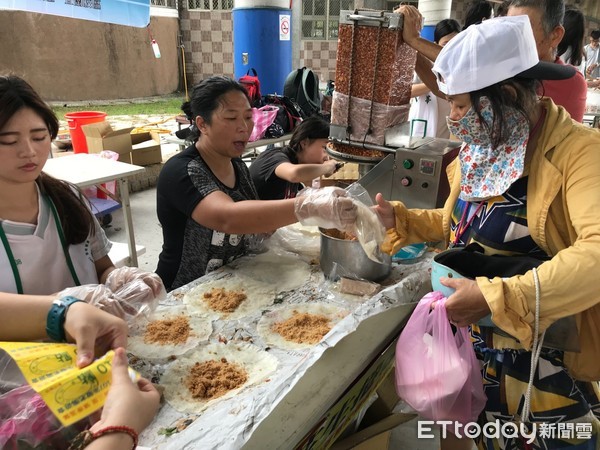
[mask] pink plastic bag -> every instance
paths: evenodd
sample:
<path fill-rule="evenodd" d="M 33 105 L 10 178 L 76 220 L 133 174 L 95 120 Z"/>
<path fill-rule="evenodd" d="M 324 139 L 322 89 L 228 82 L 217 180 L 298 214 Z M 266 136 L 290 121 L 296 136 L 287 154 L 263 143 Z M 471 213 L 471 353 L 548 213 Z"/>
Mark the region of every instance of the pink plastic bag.
<path fill-rule="evenodd" d="M 458 328 L 454 335 L 445 310 L 445 298 L 440 292 L 433 292 L 422 298 L 401 334 L 396 346 L 396 386 L 399 397 L 403 399 L 423 417 L 430 420 L 450 420 L 464 424 L 475 420 L 483 409 L 486 401 L 480 367 L 469 338 L 467 328 Z M 431 303 L 438 300 L 435 309 L 431 310 Z"/>
<path fill-rule="evenodd" d="M 260 108 L 252 108 L 253 115 L 254 127 L 250 137 L 249 141 L 255 141 L 260 139 L 264 136 L 265 132 L 270 125 L 274 122 L 276 116 L 279 109 L 275 106 L 271 105 L 267 105 Z"/>
<path fill-rule="evenodd" d="M 43 450 L 58 450 L 67 448 L 69 442 L 89 425 L 88 419 L 83 419 L 68 427 L 63 427 L 39 395 L 28 384 L 14 389 L 0 396 L 0 448 L 6 450 L 38 449 Z"/>

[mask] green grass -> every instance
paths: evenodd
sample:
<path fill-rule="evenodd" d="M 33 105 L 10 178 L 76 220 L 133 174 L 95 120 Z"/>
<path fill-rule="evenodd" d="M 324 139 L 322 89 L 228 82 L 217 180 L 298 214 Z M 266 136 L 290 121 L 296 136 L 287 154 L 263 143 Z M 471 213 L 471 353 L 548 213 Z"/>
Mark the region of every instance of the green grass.
<path fill-rule="evenodd" d="M 99 111 L 106 112 L 108 116 L 125 115 L 137 115 L 141 114 L 148 115 L 175 115 L 181 113 L 180 107 L 185 98 L 183 96 L 172 96 L 132 101 L 122 100 L 107 102 L 107 104 L 102 104 L 98 102 L 89 103 L 79 102 L 75 105 L 64 105 L 52 104 L 51 106 L 58 118 L 64 120 L 65 114 L 72 112 L 85 111 Z"/>

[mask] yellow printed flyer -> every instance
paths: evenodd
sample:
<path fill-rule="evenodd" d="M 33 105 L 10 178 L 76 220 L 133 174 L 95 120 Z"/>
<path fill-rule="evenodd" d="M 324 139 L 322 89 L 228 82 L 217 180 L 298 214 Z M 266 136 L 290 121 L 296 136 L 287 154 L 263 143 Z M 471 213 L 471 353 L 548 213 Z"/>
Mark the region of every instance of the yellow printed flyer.
<path fill-rule="evenodd" d="M 85 368 L 79 369 L 76 365 L 76 347 L 70 344 L 52 343 L 34 343 L 0 342 L 0 348 L 4 350 L 13 358 L 29 384 L 42 398 L 50 409 L 64 426 L 68 426 L 89 415 L 103 406 L 110 386 L 112 359 L 114 352 L 110 351 Z"/>

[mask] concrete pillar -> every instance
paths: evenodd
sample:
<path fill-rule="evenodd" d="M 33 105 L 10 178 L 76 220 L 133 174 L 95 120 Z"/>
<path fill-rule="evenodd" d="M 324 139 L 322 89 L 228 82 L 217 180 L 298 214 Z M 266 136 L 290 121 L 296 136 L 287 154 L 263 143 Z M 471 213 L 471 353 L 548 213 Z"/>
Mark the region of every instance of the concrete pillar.
<path fill-rule="evenodd" d="M 452 0 L 419 0 L 418 8 L 424 18 L 424 27 L 421 34 L 426 39 L 433 41 L 434 32 L 436 24 L 440 21 L 451 17 L 451 12 Z"/>
<path fill-rule="evenodd" d="M 302 37 L 301 22 L 302 24 L 302 3 L 300 0 L 292 1 L 292 69 L 294 69 L 302 67 L 300 56 L 301 45 Z"/>

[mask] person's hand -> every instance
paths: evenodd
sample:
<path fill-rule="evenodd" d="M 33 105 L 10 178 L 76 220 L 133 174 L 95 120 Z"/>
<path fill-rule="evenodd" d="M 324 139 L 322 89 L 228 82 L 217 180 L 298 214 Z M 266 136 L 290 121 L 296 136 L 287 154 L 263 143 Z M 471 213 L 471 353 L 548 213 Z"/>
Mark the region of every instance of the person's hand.
<path fill-rule="evenodd" d="M 138 434 L 142 431 L 151 423 L 157 412 L 160 399 L 160 394 L 148 379 L 141 378 L 135 383 L 129 378 L 127 357 L 123 348 L 118 348 L 115 352 L 112 363 L 112 382 L 99 421 L 92 425 L 90 431 L 94 432 L 109 426 L 127 426 L 133 428 Z"/>
<path fill-rule="evenodd" d="M 590 74 L 593 70 L 595 70 L 598 65 L 597 63 L 593 63 L 586 69 L 586 73 Z"/>
<path fill-rule="evenodd" d="M 89 304 L 120 318 L 125 318 L 137 315 L 142 306 L 131 301 L 131 292 L 121 288 L 119 292 L 120 298 L 105 285 L 90 284 L 66 288 L 55 295 L 59 297 L 71 296 L 82 300 Z M 151 289 L 142 282 L 138 280 L 139 288 L 134 290 L 140 295 L 145 294 L 153 298 L 153 294 L 147 292 Z"/>
<path fill-rule="evenodd" d="M 105 286 L 112 292 L 112 296 L 117 300 L 124 313 L 121 317 L 136 316 L 141 312 L 145 310 L 154 310 L 158 302 L 162 299 L 166 298 L 166 291 L 161 279 L 156 273 L 144 271 L 136 267 L 129 267 L 125 266 L 111 271 L 107 276 Z"/>
<path fill-rule="evenodd" d="M 98 305 L 103 303 L 108 298 L 112 297 L 112 293 L 105 285 L 99 284 L 87 284 L 85 285 L 75 286 L 66 288 L 54 295 L 60 298 L 70 296 L 77 298 L 91 305 Z"/>
<path fill-rule="evenodd" d="M 381 193 L 377 193 L 375 199 L 377 204 L 373 208 L 378 215 L 386 230 L 388 229 L 395 228 L 396 224 L 396 220 L 394 211 L 393 207 L 390 202 L 386 201 Z"/>
<path fill-rule="evenodd" d="M 147 287 L 147 294 L 153 298 L 159 297 L 165 289 L 161 279 L 156 273 L 144 271 L 136 267 L 130 267 L 126 266 L 113 270 L 108 274 L 105 285 L 114 293 L 122 298 L 126 297 L 118 294 L 122 292 L 124 287 L 141 280 Z"/>
<path fill-rule="evenodd" d="M 335 228 L 341 230 L 350 230 L 356 221 L 357 213 L 357 208 L 352 199 L 347 196 L 347 192 L 343 189 L 335 187 L 327 187 L 319 189 L 307 188 L 300 191 L 295 199 L 294 208 L 295 214 L 298 220 L 302 225 L 309 226 L 317 226 L 323 228 Z"/>
<path fill-rule="evenodd" d="M 600 85 L 600 79 L 595 79 L 593 80 L 587 80 L 587 84 L 588 88 L 598 88 Z"/>
<path fill-rule="evenodd" d="M 454 293 L 448 297 L 445 304 L 448 318 L 450 322 L 459 327 L 465 327 L 476 322 L 487 315 L 491 312 L 489 307 L 475 280 L 471 280 L 466 278 L 448 278 L 442 277 L 440 281 L 442 285 L 455 289 Z"/>
<path fill-rule="evenodd" d="M 77 366 L 81 368 L 90 364 L 94 359 L 95 354 L 100 355 L 111 349 L 126 346 L 128 327 L 125 321 L 84 302 L 76 302 L 69 307 L 65 319 L 64 328 L 68 342 L 75 342 L 77 347 Z"/>
<path fill-rule="evenodd" d="M 327 161 L 323 162 L 323 166 L 325 171 L 324 176 L 330 176 L 337 171 L 336 166 L 337 168 L 337 161 L 333 160 L 325 160 Z"/>
<path fill-rule="evenodd" d="M 420 37 L 420 32 L 422 27 L 423 19 L 421 14 L 416 7 L 409 5 L 403 5 L 393 11 L 395 13 L 399 13 L 403 15 L 403 26 L 402 35 L 404 42 L 410 45 L 417 39 Z"/>

